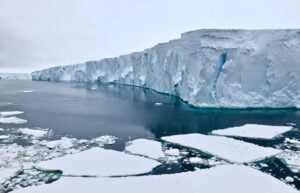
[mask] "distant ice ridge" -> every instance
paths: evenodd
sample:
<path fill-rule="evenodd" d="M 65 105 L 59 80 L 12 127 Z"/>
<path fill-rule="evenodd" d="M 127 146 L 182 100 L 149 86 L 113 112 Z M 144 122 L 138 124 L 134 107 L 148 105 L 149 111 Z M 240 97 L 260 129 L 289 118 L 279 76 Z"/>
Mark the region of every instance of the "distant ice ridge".
<path fill-rule="evenodd" d="M 30 74 L 22 73 L 0 73 L 0 80 L 30 80 L 31 78 Z"/>
<path fill-rule="evenodd" d="M 159 44 L 152 48 L 143 51 L 117 57 L 88 62 L 74 65 L 56 67 L 32 73 L 32 80 L 57 81 L 94 82 L 128 84 L 150 88 L 160 92 L 178 96 L 192 105 L 200 107 L 223 107 L 230 108 L 265 107 L 278 108 L 293 107 L 300 108 L 300 30 L 211 30 L 192 31 L 182 34 L 181 38 L 167 43 Z"/>

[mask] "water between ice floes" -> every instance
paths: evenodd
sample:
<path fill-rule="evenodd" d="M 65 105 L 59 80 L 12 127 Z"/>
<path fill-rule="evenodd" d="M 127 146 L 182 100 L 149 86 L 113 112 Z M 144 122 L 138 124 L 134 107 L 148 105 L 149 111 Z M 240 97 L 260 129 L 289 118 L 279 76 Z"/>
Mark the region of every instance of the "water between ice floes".
<path fill-rule="evenodd" d="M 240 126 L 248 123 L 272 125 L 285 125 L 292 124 L 296 128 L 300 126 L 300 111 L 290 109 L 282 110 L 274 109 L 230 110 L 199 109 L 191 107 L 176 97 L 157 93 L 152 90 L 135 87 L 114 84 L 92 85 L 65 83 L 35 82 L 29 81 L 0 81 L 0 111 L 20 111 L 25 112 L 17 117 L 28 121 L 22 125 L 0 124 L 0 128 L 6 129 L 13 128 L 33 128 L 37 127 L 51 129 L 51 139 L 57 139 L 61 137 L 72 137 L 82 139 L 89 139 L 104 135 L 111 135 L 118 138 L 115 144 L 109 146 L 108 148 L 124 151 L 125 143 L 136 138 L 159 139 L 164 136 L 179 134 L 196 133 L 207 134 L 214 130 L 236 126 Z M 289 176 L 300 176 L 292 172 L 281 162 L 276 158 L 263 161 L 266 165 L 259 163 L 255 165 L 263 171 L 267 172 L 280 179 L 284 179 Z M 282 137 L 271 140 L 244 139 L 245 141 L 268 147 L 276 147 L 282 145 L 286 137 L 300 140 L 300 134 L 299 129 L 293 129 Z M 183 158 L 179 164 L 166 164 L 154 170 L 152 174 L 171 173 L 195 169 L 193 165 L 189 163 Z M 17 143 L 23 145 L 27 145 L 26 141 L 21 139 L 17 139 L 8 143 Z M 186 158 L 201 153 L 190 150 L 187 150 Z M 299 190 L 300 186 L 300 182 L 296 180 L 294 184 Z M 201 157 L 210 156 L 203 154 Z M 22 92 L 27 90 L 34 92 Z M 10 133 L 3 133 L 6 135 Z"/>

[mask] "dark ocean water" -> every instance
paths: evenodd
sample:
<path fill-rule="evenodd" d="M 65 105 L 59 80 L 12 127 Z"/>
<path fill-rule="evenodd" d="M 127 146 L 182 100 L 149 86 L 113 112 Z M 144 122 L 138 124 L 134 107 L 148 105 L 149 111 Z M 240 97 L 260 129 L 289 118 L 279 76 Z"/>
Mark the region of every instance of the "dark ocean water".
<path fill-rule="evenodd" d="M 30 81 L 0 81 L 0 107 L 0 111 L 11 111 L 16 110 L 26 112 L 18 117 L 28 120 L 28 122 L 21 127 L 36 128 L 34 127 L 48 128 L 53 131 L 52 138 L 59 138 L 63 136 L 73 137 L 81 139 L 88 139 L 104 135 L 112 135 L 118 137 L 117 143 L 109 147 L 110 148 L 122 151 L 126 142 L 136 138 L 143 138 L 158 139 L 163 136 L 178 134 L 193 133 L 198 133 L 207 134 L 216 129 L 238 126 L 248 123 L 275 125 L 285 125 L 293 123 L 296 127 L 300 125 L 300 111 L 293 109 L 260 109 L 238 110 L 214 109 L 204 109 L 194 108 L 185 103 L 178 98 L 173 96 L 160 94 L 152 90 L 129 86 L 111 84 L 101 85 L 91 85 L 67 83 L 34 82 Z M 291 173 L 285 166 L 276 160 L 267 160 L 270 168 L 262 169 L 270 173 L 278 178 L 284 178 L 291 175 L 300 175 Z M 300 139 L 300 135 L 299 128 L 287 133 L 283 137 L 272 140 L 245 140 L 260 145 L 273 147 L 284 142 L 284 137 L 291 137 Z M 193 166 L 182 162 L 180 165 L 166 165 L 156 169 L 153 173 L 157 174 L 193 170 Z M 0 124 L 0 128 L 9 128 L 13 126 L 5 124 Z M 299 190 L 300 186 L 299 181 L 295 181 L 294 184 Z M 36 92 L 28 93 L 21 92 L 24 90 L 33 90 Z M 13 103 L 10 105 L 1 105 L 6 102 Z M 158 105 L 154 103 L 162 103 L 162 105 Z M 22 144 L 22 140 L 17 142 Z"/>

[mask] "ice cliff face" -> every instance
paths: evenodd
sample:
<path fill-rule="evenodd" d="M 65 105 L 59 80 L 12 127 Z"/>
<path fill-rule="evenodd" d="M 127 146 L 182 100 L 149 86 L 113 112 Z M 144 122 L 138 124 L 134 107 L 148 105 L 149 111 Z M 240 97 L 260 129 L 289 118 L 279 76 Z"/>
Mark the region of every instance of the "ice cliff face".
<path fill-rule="evenodd" d="M 56 67 L 32 73 L 32 80 L 63 81 L 90 82 L 111 82 L 145 87 L 153 89 L 159 92 L 177 95 L 190 104 L 200 107 L 226 107 L 233 108 L 256 107 L 271 107 L 275 108 L 292 107 L 300 108 L 300 30 L 198 30 L 182 34 L 182 38 L 165 43 L 159 44 L 152 48 L 143 51 L 117 57 L 67 66 Z"/>

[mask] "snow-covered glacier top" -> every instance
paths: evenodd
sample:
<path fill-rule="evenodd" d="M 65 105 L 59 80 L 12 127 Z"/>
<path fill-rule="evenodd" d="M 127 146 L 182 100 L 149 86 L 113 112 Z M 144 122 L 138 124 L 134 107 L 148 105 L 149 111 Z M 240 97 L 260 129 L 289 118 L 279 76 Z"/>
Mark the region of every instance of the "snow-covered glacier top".
<path fill-rule="evenodd" d="M 300 30 L 293 29 L 289 30 L 219 30 L 207 29 L 188 32 L 182 34 L 181 38 L 157 45 L 152 48 L 143 51 L 117 57 L 88 62 L 74 65 L 56 67 L 32 73 L 32 80 L 63 81 L 88 82 L 111 82 L 146 87 L 161 92 L 179 96 L 190 104 L 200 107 L 222 107 L 235 108 L 258 107 L 269 107 L 276 108 L 295 107 L 300 108 Z"/>

